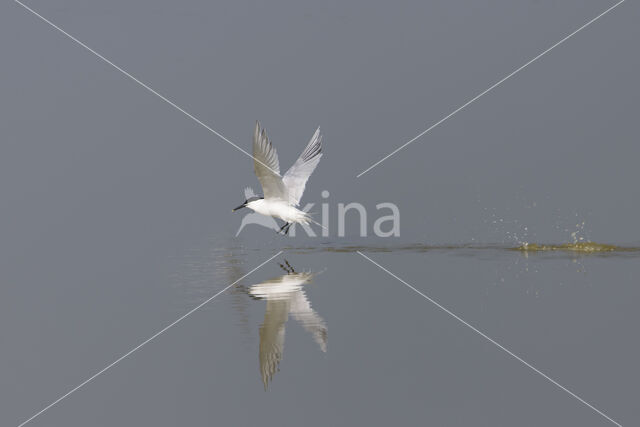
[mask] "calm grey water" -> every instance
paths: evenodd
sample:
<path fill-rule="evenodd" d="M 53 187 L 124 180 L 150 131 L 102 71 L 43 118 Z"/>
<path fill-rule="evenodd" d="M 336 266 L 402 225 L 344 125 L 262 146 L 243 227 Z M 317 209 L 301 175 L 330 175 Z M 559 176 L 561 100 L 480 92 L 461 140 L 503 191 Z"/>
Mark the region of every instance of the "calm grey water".
<path fill-rule="evenodd" d="M 251 224 L 236 237 L 243 213 L 230 214 L 248 184 L 258 189 L 249 158 L 14 3 L 0 3 L 0 411 L 0 425 L 15 427 L 282 249 L 284 253 L 27 424 L 65 427 L 213 425 L 317 426 L 334 425 L 535 426 L 606 426 L 612 423 L 356 253 L 361 251 L 624 426 L 639 425 L 639 255 L 637 251 L 588 252 L 511 250 L 525 243 L 560 246 L 580 239 L 625 247 L 639 247 L 640 176 L 637 120 L 639 109 L 638 2 L 626 2 L 361 178 L 355 175 L 611 6 L 600 0 L 369 2 L 146 0 L 28 0 L 26 4 L 248 151 L 255 119 L 263 123 L 278 150 L 283 170 L 292 163 L 319 124 L 323 128 L 325 153 L 304 194 L 303 201 L 329 205 L 330 238 L 285 238 Z M 401 237 L 377 240 L 370 234 L 381 202 L 395 202 L 401 213 Z M 367 237 L 359 238 L 356 216 L 347 218 L 347 238 L 336 238 L 337 203 L 359 202 L 368 209 Z"/>
<path fill-rule="evenodd" d="M 418 425 L 607 425 L 606 420 L 347 247 L 326 242 L 316 247 L 283 245 L 284 253 L 32 422 L 34 426 L 188 425 Z M 366 254 L 625 426 L 638 420 L 636 412 L 639 346 L 637 339 L 639 253 L 606 254 L 526 253 L 497 248 L 385 249 L 362 247 Z M 167 324 L 238 279 L 275 252 L 209 238 L 162 261 L 162 268 L 141 258 L 117 275 L 93 276 L 77 288 L 69 284 L 64 297 L 57 296 L 43 276 L 39 282 L 41 297 L 27 301 L 25 287 L 13 289 L 12 306 L 3 298 L 2 329 L 6 346 L 0 367 L 3 379 L 3 418 L 14 424 L 91 375 Z M 32 266 L 32 274 L 48 275 L 38 266 Z M 139 280 L 117 281 L 124 273 Z M 164 275 L 146 270 L 166 270 Z"/>

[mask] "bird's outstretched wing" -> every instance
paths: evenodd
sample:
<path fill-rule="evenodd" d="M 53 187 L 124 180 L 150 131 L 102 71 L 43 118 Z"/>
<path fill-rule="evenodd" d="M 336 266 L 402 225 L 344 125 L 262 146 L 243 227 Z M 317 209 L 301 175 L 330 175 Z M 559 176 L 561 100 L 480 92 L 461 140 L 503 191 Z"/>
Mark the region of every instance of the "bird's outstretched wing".
<path fill-rule="evenodd" d="M 265 199 L 278 199 L 288 201 L 287 192 L 280 173 L 279 164 L 277 153 L 271 142 L 268 138 L 264 129 L 261 129 L 258 121 L 256 125 L 253 138 L 253 146 L 254 168 L 255 173 L 262 186 Z"/>
<path fill-rule="evenodd" d="M 283 355 L 285 336 L 285 324 L 288 317 L 289 301 L 281 299 L 272 300 L 268 299 L 265 314 L 264 321 L 259 330 L 260 341 L 259 344 L 259 354 L 260 370 L 263 383 L 266 390 L 275 373 L 276 373 Z"/>
<path fill-rule="evenodd" d="M 327 349 L 327 327 L 324 321 L 313 309 L 303 290 L 299 290 L 291 295 L 290 304 L 290 315 L 294 318 L 311 334 L 324 353 Z"/>
<path fill-rule="evenodd" d="M 288 194 L 288 200 L 291 205 L 298 206 L 306 185 L 308 179 L 316 167 L 322 156 L 322 137 L 319 126 L 307 146 L 294 164 L 285 174 L 282 180 Z"/>

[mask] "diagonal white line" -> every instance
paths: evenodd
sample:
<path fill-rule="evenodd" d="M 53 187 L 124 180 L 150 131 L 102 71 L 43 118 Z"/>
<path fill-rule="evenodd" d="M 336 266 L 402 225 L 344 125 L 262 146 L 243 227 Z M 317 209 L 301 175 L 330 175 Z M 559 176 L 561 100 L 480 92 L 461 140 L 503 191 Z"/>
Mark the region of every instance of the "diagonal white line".
<path fill-rule="evenodd" d="M 263 162 L 256 158 L 220 133 L 178 105 L 143 82 L 108 59 L 58 26 L 38 13 L 34 10 L 18 0 L 13 1 L 70 39 L 96 56 L 141 86 L 167 103 L 188 117 L 214 134 L 243 153 L 273 172 L 279 175 L 279 173 L 275 171 Z"/>
<path fill-rule="evenodd" d="M 441 119 L 419 134 L 364 170 L 355 177 L 360 177 L 421 137 L 462 110 L 469 105 L 513 76 L 534 62 L 587 27 L 624 2 L 626 0 L 622 0 L 609 8 L 568 35 L 529 61 L 506 76 L 488 88 L 465 103 Z"/>
<path fill-rule="evenodd" d="M 623 426 L 573 392 L 568 389 L 514 353 L 466 321 L 414 287 L 378 263 L 359 251 L 355 251 L 360 255 L 394 278 L 402 283 L 412 290 L 426 299 L 437 307 L 457 320 L 508 354 L 546 379 L 573 397 L 599 414 L 618 427 Z"/>
<path fill-rule="evenodd" d="M 153 335 L 139 344 L 117 359 L 60 397 L 29 418 L 18 425 L 18 427 L 22 427 L 54 406 L 87 384 L 141 348 L 174 326 L 204 306 L 240 281 L 248 276 L 266 264 L 282 253 L 284 251 L 280 251 L 232 283 L 214 295 L 209 298 L 186 313 Z"/>

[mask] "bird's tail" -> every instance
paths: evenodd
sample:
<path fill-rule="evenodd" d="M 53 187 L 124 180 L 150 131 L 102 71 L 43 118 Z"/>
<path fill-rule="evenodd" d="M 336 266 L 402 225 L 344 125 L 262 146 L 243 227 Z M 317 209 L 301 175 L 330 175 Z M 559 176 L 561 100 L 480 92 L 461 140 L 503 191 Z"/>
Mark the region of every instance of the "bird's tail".
<path fill-rule="evenodd" d="M 307 225 L 307 224 L 312 223 L 322 228 L 323 229 L 328 230 L 325 226 L 318 222 L 313 219 L 312 214 L 312 213 L 307 212 L 303 212 L 304 214 L 304 224 Z"/>
<path fill-rule="evenodd" d="M 297 210 L 296 215 L 296 220 L 295 222 L 301 223 L 306 225 L 310 223 L 315 222 L 312 217 L 312 214 L 309 213 L 301 210 Z"/>

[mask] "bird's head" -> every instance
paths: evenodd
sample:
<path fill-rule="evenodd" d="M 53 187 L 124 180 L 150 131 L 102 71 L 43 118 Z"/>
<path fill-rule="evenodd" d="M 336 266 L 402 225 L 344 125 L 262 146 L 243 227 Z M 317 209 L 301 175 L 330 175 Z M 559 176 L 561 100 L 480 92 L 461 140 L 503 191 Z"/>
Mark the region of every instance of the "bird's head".
<path fill-rule="evenodd" d="M 247 207 L 251 207 L 252 206 L 250 205 L 258 200 L 264 199 L 262 197 L 254 196 L 253 196 L 247 199 L 239 206 L 231 210 L 234 212 L 240 209 Z"/>

